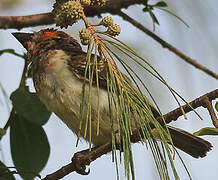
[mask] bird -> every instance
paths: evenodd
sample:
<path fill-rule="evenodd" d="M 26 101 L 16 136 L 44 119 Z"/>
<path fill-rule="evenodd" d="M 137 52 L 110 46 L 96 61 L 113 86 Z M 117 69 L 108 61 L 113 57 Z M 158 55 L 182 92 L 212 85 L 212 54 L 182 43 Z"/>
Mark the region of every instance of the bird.
<path fill-rule="evenodd" d="M 27 59 L 31 66 L 32 76 L 36 93 L 40 99 L 50 111 L 55 113 L 75 134 L 82 137 L 87 141 L 89 141 L 89 135 L 85 136 L 80 131 L 80 123 L 81 113 L 80 109 L 82 93 L 84 82 L 88 83 L 88 80 L 85 74 L 85 70 L 87 58 L 87 53 L 83 51 L 81 45 L 70 35 L 62 31 L 51 28 L 47 28 L 33 33 L 14 32 L 12 34 L 22 45 L 27 51 Z M 110 119 L 107 85 L 107 81 L 108 65 L 105 61 L 98 57 L 97 65 L 98 71 L 99 89 L 94 85 L 91 88 L 92 111 L 91 120 L 91 124 L 92 132 L 96 132 L 97 124 L 97 103 L 99 107 L 100 119 L 99 133 L 91 133 L 91 140 L 94 146 L 100 146 L 112 140 L 112 131 Z M 212 147 L 211 143 L 203 139 L 183 130 L 171 126 L 167 126 L 172 139 L 173 145 L 183 151 L 195 158 L 205 157 Z M 159 114 L 155 107 L 150 103 L 151 110 L 155 117 L 159 117 Z M 94 72 L 93 79 L 93 84 L 97 78 Z M 93 65 L 94 55 L 91 56 L 90 60 Z M 96 102 L 98 98 L 100 102 Z M 128 77 L 125 74 L 124 77 Z M 128 81 L 128 78 L 124 78 Z"/>

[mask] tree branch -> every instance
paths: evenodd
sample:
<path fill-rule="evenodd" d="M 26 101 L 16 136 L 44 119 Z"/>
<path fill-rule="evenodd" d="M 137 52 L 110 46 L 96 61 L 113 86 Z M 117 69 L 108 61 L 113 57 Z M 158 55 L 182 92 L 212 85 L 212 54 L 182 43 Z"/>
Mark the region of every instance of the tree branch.
<path fill-rule="evenodd" d="M 218 98 L 218 89 L 215 90 L 210 92 L 198 98 L 183 106 L 182 107 L 185 113 L 187 113 L 191 111 L 193 111 L 193 109 L 195 109 L 199 107 L 204 107 L 208 109 L 208 108 L 212 109 L 211 108 L 210 106 L 209 108 L 207 103 L 205 103 L 205 99 L 207 99 L 211 104 L 211 101 L 217 98 Z M 160 124 L 163 125 L 166 123 L 168 124 L 169 123 L 178 119 L 178 117 L 182 116 L 183 114 L 181 108 L 178 108 L 164 115 L 162 119 L 162 117 L 158 117 L 157 119 Z M 165 119 L 165 123 L 164 121 Z M 213 118 L 212 119 L 213 121 Z"/>
<path fill-rule="evenodd" d="M 71 163 L 70 163 L 65 166 L 64 166 L 55 172 L 49 175 L 48 175 L 43 179 L 41 180 L 56 180 L 61 179 L 65 176 L 71 173 L 72 172 L 77 171 L 77 167 L 76 163 L 79 163 L 80 166 L 83 166 L 90 165 L 91 161 L 92 162 L 103 155 L 108 153 L 108 152 L 112 151 L 112 143 L 110 142 L 107 143 L 99 147 L 95 148 L 94 147 L 92 151 L 88 150 L 90 149 L 75 153 Z M 85 156 L 84 151 L 88 151 L 88 152 Z M 82 155 L 82 156 L 79 155 L 83 154 Z M 87 175 L 87 174 L 88 173 L 84 174 Z"/>
<path fill-rule="evenodd" d="M 64 166 L 55 172 L 51 174 L 46 176 L 43 180 L 56 180 L 60 179 L 74 171 L 78 172 L 77 169 L 78 165 L 84 168 L 83 170 L 85 171 L 85 167 L 98 158 L 107 153 L 111 151 L 112 151 L 112 144 L 113 143 L 109 142 L 99 147 L 94 148 L 92 151 L 87 150 L 75 153 L 71 163 L 67 164 L 69 165 Z M 205 99 L 211 103 L 211 101 L 217 98 L 218 98 L 218 89 L 215 90 L 200 97 L 181 107 L 183 108 L 185 113 L 187 113 L 197 108 L 202 106 L 203 107 L 208 108 L 208 103 L 204 101 L 206 100 Z M 157 119 L 163 126 L 166 122 L 167 124 L 174 120 L 178 119 L 178 117 L 183 115 L 183 113 L 180 108 L 178 108 L 166 114 L 162 117 L 158 117 Z M 135 143 L 141 140 L 140 131 L 140 129 L 135 129 L 137 130 L 133 130 L 133 134 L 131 136 L 131 142 Z M 154 129 L 154 124 L 150 124 L 152 129 L 153 127 Z M 86 176 L 89 173 L 85 173 Z M 89 152 L 85 154 L 84 153 L 84 152 Z M 165 122 L 162 120 L 165 119 Z M 82 152 L 82 156 L 80 155 Z"/>
<path fill-rule="evenodd" d="M 41 25 L 45 25 L 54 24 L 54 18 L 52 14 L 53 13 L 43 13 L 41 14 L 32 15 L 24 16 L 0 16 L 0 29 L 17 29 L 19 30 L 26 27 L 32 27 Z"/>
<path fill-rule="evenodd" d="M 129 16 L 121 11 L 117 13 L 120 16 L 125 20 L 127 21 L 136 27 L 141 30 L 153 39 L 159 43 L 165 48 L 166 48 L 170 51 L 174 53 L 188 63 L 199 69 L 203 71 L 207 74 L 217 79 L 218 79 L 218 74 L 217 74 L 206 67 L 200 64 L 195 60 L 181 52 L 181 51 L 172 45 L 165 41 L 155 34 L 148 29 L 144 26 Z"/>
<path fill-rule="evenodd" d="M 184 60 L 190 64 L 203 71 L 214 78 L 218 79 L 218 75 L 202 65 L 198 63 L 193 59 L 183 53 L 173 46 L 156 35 L 138 22 L 133 19 L 126 14 L 120 11 L 122 7 L 123 8 L 127 8 L 132 5 L 137 4 L 145 4 L 146 0 L 112 0 L 107 2 L 106 6 L 100 7 L 101 8 L 93 6 L 85 8 L 85 14 L 89 17 L 95 16 L 99 16 L 103 13 L 109 13 L 118 15 L 138 28 L 162 45 L 163 47 L 168 49 L 173 52 Z M 32 27 L 42 25 L 48 25 L 54 23 L 54 18 L 52 13 L 44 13 L 42 14 L 33 15 L 25 16 L 0 16 L 0 29 L 6 29 L 10 28 L 21 29 L 25 27 Z M 104 145 L 97 148 L 81 158 L 78 156 L 74 156 L 73 161 L 69 164 L 63 167 L 57 171 L 45 177 L 43 180 L 51 180 L 60 179 L 72 172 L 77 170 L 77 162 L 84 166 L 88 165 L 95 160 L 104 154 L 109 153 L 112 149 L 112 144 L 113 143 L 109 142 Z M 210 113 L 214 126 L 218 127 L 217 119 L 215 113 L 211 104 L 211 101 L 218 97 L 218 89 L 215 90 L 200 97 L 191 102 L 187 105 L 182 106 L 185 113 L 187 113 L 198 107 L 202 106 L 207 108 Z M 158 117 L 157 120 L 163 125 L 172 121 L 178 119 L 179 116 L 184 115 L 180 108 L 178 108 L 161 117 Z M 133 142 L 137 142 L 141 140 L 140 135 L 140 130 L 134 130 L 130 140 Z M 155 128 L 153 124 L 150 124 L 151 128 Z M 9 125 L 5 125 L 5 129 L 7 129 Z M 12 114 L 15 113 L 13 109 Z"/>
<path fill-rule="evenodd" d="M 43 13 L 41 14 L 32 15 L 24 16 L 0 16 L 0 29 L 17 29 L 19 30 L 26 27 L 32 27 L 42 25 L 48 25 L 53 24 L 55 23 L 53 14 L 51 13 Z M 132 5 L 137 4 L 143 4 L 147 1 L 143 0 L 115 0 L 117 1 L 110 0 L 112 1 L 107 1 L 106 5 L 102 7 L 94 6 L 90 6 L 85 8 L 84 10 L 87 17 L 99 16 L 103 13 L 107 13 L 116 14 L 120 11 L 121 8 L 127 8 Z"/>
<path fill-rule="evenodd" d="M 103 13 L 108 13 L 115 14 L 120 16 L 125 20 L 129 22 L 136 27 L 141 30 L 159 43 L 165 48 L 166 48 L 184 60 L 188 63 L 199 69 L 203 71 L 209 75 L 217 79 L 218 79 L 218 74 L 217 74 L 206 67 L 200 64 L 195 60 L 188 56 L 183 53 L 175 47 L 170 44 L 162 39 L 158 36 L 126 14 L 121 11 L 121 8 L 127 8 L 132 5 L 137 4 L 147 4 L 146 0 L 112 0 L 107 2 L 105 6 L 101 7 L 93 6 L 89 6 L 84 9 L 85 13 L 87 17 L 99 16 Z M 54 21 L 54 17 L 52 13 L 44 13 L 42 14 L 33 15 L 25 16 L 0 16 L 0 29 L 5 29 L 12 28 L 19 29 L 19 30 L 25 27 L 32 27 L 42 25 L 49 25 L 55 23 Z"/>

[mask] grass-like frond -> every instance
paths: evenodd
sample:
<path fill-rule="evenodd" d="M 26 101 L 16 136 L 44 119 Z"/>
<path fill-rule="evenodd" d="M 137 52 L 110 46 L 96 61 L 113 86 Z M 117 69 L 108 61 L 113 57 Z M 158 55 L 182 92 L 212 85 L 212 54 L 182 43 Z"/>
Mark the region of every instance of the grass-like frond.
<path fill-rule="evenodd" d="M 138 65 L 152 76 L 157 79 L 167 87 L 180 107 L 181 107 L 178 97 L 185 101 L 176 91 L 172 89 L 154 67 L 132 49 L 119 40 L 113 37 L 107 38 L 102 34 L 99 38 L 99 42 L 91 41 L 88 48 L 86 65 L 85 70 L 85 76 L 83 85 L 82 98 L 80 109 L 81 118 L 80 129 L 85 138 L 88 134 L 90 146 L 91 148 L 92 134 L 95 133 L 99 135 L 101 127 L 100 116 L 99 97 L 97 101 L 97 128 L 93 130 L 92 123 L 92 88 L 97 88 L 98 94 L 100 89 L 99 78 L 99 62 L 102 61 L 107 64 L 107 68 L 105 81 L 107 81 L 108 109 L 110 119 L 113 153 L 112 151 L 113 159 L 116 163 L 117 175 L 118 173 L 118 163 L 116 150 L 118 149 L 123 152 L 123 159 L 125 168 L 125 172 L 127 179 L 135 179 L 133 157 L 131 143 L 131 137 L 134 131 L 138 131 L 142 142 L 146 148 L 150 148 L 160 177 L 160 179 L 170 179 L 169 171 L 167 162 L 169 162 L 175 179 L 179 179 L 173 160 L 172 154 L 172 150 L 168 143 L 174 144 L 173 143 L 168 130 L 167 127 L 161 125 L 155 118 L 152 111 L 153 103 L 161 116 L 161 112 L 154 98 L 145 83 L 120 54 L 121 54 L 129 58 L 127 59 Z M 149 95 L 153 102 L 152 103 L 146 98 L 141 89 L 140 84 Z M 118 61 L 125 70 L 129 77 L 123 74 L 119 69 L 117 65 Z M 85 122 L 84 132 L 82 126 Z"/>
<path fill-rule="evenodd" d="M 128 46 L 124 43 L 118 39 L 107 34 L 104 36 L 110 37 L 112 40 L 102 37 L 101 36 L 102 41 L 111 45 L 118 51 L 129 57 L 129 60 L 131 60 L 135 63 L 139 65 L 143 69 L 149 73 L 155 78 L 165 85 L 167 87 L 181 109 L 183 113 L 185 111 L 181 108 L 181 105 L 177 97 L 175 96 L 178 96 L 184 103 L 189 105 L 190 107 L 201 120 L 202 118 L 192 106 L 190 106 L 188 102 L 177 92 L 172 88 L 170 86 L 154 67 L 147 61 L 142 57 L 133 49 Z M 119 58 L 119 62 L 122 64 L 126 71 L 125 65 L 126 66 L 128 66 L 128 68 L 137 78 L 146 90 L 156 107 L 159 111 L 159 113 L 161 113 L 154 99 L 151 94 L 146 87 L 141 79 L 132 69 L 122 58 Z M 105 35 L 104 34 L 104 33 L 99 32 L 99 34 Z M 137 85 L 137 84 L 134 80 L 134 84 Z M 114 54 L 116 53 L 111 52 Z M 110 47 L 107 48 L 110 49 Z M 186 115 L 185 114 L 185 113 L 182 114 Z"/>

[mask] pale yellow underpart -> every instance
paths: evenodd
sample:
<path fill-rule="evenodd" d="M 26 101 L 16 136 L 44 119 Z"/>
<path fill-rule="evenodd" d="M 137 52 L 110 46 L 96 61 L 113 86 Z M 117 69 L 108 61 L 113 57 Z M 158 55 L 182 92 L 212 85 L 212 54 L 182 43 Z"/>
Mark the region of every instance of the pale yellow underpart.
<path fill-rule="evenodd" d="M 68 68 L 67 61 L 66 61 L 69 57 L 61 50 L 55 50 L 50 52 L 54 55 L 48 60 L 54 63 L 53 67 L 48 66 L 46 70 L 46 74 L 45 81 L 40 84 L 39 95 L 41 101 L 45 104 L 48 109 L 56 114 L 74 133 L 78 135 L 80 122 L 80 105 L 82 98 L 82 91 L 83 81 L 79 80 Z M 103 144 L 111 140 L 111 127 L 108 110 L 108 98 L 107 91 L 99 89 L 99 93 L 96 87 L 92 87 L 91 93 L 92 97 L 91 101 L 92 103 L 92 120 L 91 126 L 92 131 L 91 140 L 94 145 L 98 145 Z M 100 128 L 99 135 L 96 134 L 97 130 L 97 115 L 98 99 L 99 97 L 100 117 Z M 85 138 L 89 142 L 89 129 Z M 84 132 L 85 131 L 81 132 L 81 136 L 84 136 Z M 85 122 L 81 125 L 83 125 L 83 129 L 85 128 Z M 84 108 L 87 109 L 87 107 Z"/>

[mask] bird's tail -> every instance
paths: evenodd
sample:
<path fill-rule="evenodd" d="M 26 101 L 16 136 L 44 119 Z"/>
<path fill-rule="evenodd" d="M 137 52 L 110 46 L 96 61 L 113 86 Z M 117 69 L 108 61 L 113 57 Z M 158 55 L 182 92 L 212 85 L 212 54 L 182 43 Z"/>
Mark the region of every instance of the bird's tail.
<path fill-rule="evenodd" d="M 168 127 L 169 131 L 171 135 L 172 140 L 175 147 L 187 153 L 193 157 L 197 158 L 206 156 L 207 152 L 209 152 L 210 151 L 212 147 L 211 143 L 205 140 L 183 130 L 169 126 Z"/>

